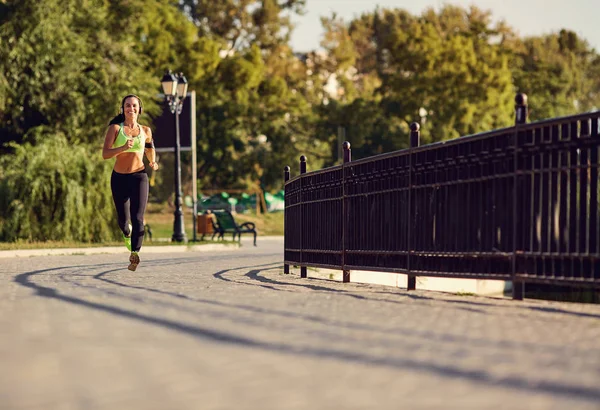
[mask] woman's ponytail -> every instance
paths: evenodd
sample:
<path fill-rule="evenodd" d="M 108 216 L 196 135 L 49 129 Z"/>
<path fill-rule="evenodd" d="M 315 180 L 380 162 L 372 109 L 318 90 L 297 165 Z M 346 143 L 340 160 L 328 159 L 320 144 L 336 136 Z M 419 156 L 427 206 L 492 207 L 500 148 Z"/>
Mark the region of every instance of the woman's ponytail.
<path fill-rule="evenodd" d="M 124 114 L 118 114 L 109 122 L 109 126 L 114 124 L 118 124 L 117 125 L 122 123 L 125 121 L 125 117 Z"/>

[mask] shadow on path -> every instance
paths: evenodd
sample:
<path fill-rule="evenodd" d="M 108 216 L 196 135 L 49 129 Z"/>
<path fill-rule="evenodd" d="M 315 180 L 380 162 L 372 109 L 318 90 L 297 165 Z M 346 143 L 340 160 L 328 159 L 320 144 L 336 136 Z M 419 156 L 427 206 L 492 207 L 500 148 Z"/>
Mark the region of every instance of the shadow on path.
<path fill-rule="evenodd" d="M 221 307 L 238 309 L 287 318 L 299 319 L 338 327 L 379 333 L 387 335 L 394 334 L 402 336 L 411 335 L 431 341 L 461 345 L 469 344 L 475 347 L 491 347 L 510 350 L 519 349 L 525 349 L 530 352 L 547 352 L 553 354 L 563 355 L 565 350 L 549 345 L 543 345 L 538 343 L 516 342 L 508 340 L 494 341 L 453 334 L 443 334 L 411 328 L 403 329 L 397 327 L 391 328 L 383 328 L 370 325 L 336 321 L 312 315 L 308 315 L 301 313 L 270 310 L 251 305 L 229 304 L 213 300 L 193 298 L 183 294 L 140 286 L 127 284 L 105 278 L 105 274 L 121 271 L 125 268 L 116 268 L 94 275 L 95 279 L 120 287 L 135 289 L 172 297 L 189 301 Z M 285 285 L 304 286 L 319 291 L 339 292 L 344 296 L 355 296 L 359 299 L 402 304 L 402 302 L 382 299 L 374 299 L 361 296 L 348 294 L 349 291 L 329 288 L 324 286 L 317 286 L 297 284 L 276 281 L 260 276 L 261 270 L 252 270 L 244 275 L 263 282 Z M 470 305 L 470 304 L 502 308 L 510 308 L 482 302 L 441 299 L 398 292 L 380 291 L 367 290 L 371 293 L 380 293 L 420 300 L 427 300 Z M 213 276 L 225 281 L 248 285 L 252 285 L 251 283 L 224 278 L 224 274 L 231 271 L 270 266 L 274 269 L 280 267 L 279 263 L 273 262 L 265 264 L 228 269 L 217 272 Z M 77 283 L 66 279 L 63 275 L 59 275 L 62 279 L 79 287 L 91 288 L 109 295 L 129 299 L 137 302 L 146 303 L 144 299 L 130 295 L 122 294 L 103 288 L 98 288 Z M 197 263 L 198 259 L 194 257 L 174 259 L 170 258 L 150 260 L 153 266 L 165 266 Z M 63 269 L 76 268 L 82 270 L 107 266 L 122 265 L 118 263 L 105 263 L 107 264 L 79 265 L 42 270 L 34 272 L 38 274 Z M 177 308 L 182 307 L 159 300 L 159 304 Z M 83 276 L 90 277 L 90 275 L 73 273 L 68 275 L 75 277 Z M 202 260 L 221 260 L 220 256 Z M 310 278 L 325 282 L 332 282 L 326 279 Z M 269 286 L 264 286 L 269 289 L 282 290 Z M 230 259 L 246 259 L 246 257 L 236 257 Z M 460 308 L 469 311 L 470 307 Z M 590 355 L 595 352 L 585 351 Z M 513 308 L 521 308 L 517 304 Z"/>
<path fill-rule="evenodd" d="M 205 340 L 296 356 L 334 359 L 342 361 L 406 370 L 431 373 L 450 378 L 459 378 L 473 382 L 493 386 L 514 389 L 527 392 L 541 392 L 554 396 L 564 396 L 596 402 L 600 399 L 600 390 L 579 386 L 569 385 L 551 381 L 539 381 L 536 385 L 532 385 L 530 379 L 514 376 L 499 379 L 494 377 L 484 370 L 471 370 L 450 366 L 439 365 L 435 363 L 421 362 L 405 357 L 401 358 L 395 357 L 380 358 L 370 356 L 361 352 L 349 352 L 339 351 L 327 348 L 300 347 L 279 343 L 270 343 L 256 340 L 246 337 L 208 329 L 203 327 L 190 325 L 171 320 L 159 318 L 100 303 L 92 302 L 66 295 L 62 295 L 53 288 L 37 285 L 31 281 L 31 277 L 37 274 L 64 269 L 64 267 L 28 272 L 16 276 L 14 281 L 19 284 L 34 291 L 39 296 L 48 298 L 134 320 L 151 325 L 160 327 Z"/>
<path fill-rule="evenodd" d="M 469 345 L 473 347 L 492 347 L 506 350 L 525 349 L 530 352 L 546 352 L 563 356 L 564 351 L 554 346 L 544 345 L 537 343 L 515 342 L 506 340 L 491 342 L 484 339 L 465 336 L 425 331 L 413 328 L 400 328 L 396 326 L 392 328 L 378 327 L 372 325 L 338 321 L 317 316 L 304 314 L 300 311 L 290 312 L 262 308 L 254 305 L 230 304 L 214 300 L 190 297 L 184 294 L 136 285 L 125 284 L 116 280 L 105 278 L 107 274 L 116 272 L 120 269 L 115 269 L 95 274 L 93 278 L 118 287 L 140 290 L 154 294 L 162 295 L 197 303 L 213 306 L 237 309 L 261 314 L 293 319 L 297 319 L 339 328 L 365 331 L 387 335 L 408 336 L 460 346 Z M 214 274 L 226 281 L 246 285 L 253 285 L 250 283 L 223 278 L 223 274 L 230 272 L 260 267 L 270 270 L 280 267 L 278 262 L 258 265 L 238 267 L 220 271 Z M 77 286 L 93 289 L 110 295 L 146 303 L 146 299 L 118 293 L 107 289 L 85 285 L 69 280 L 63 275 L 58 275 L 64 280 Z M 268 280 L 258 275 L 265 270 L 252 270 L 244 275 Z M 162 301 L 152 302 L 180 310 L 181 306 Z M 161 260 L 163 266 L 170 266 L 169 260 Z M 90 277 L 89 275 L 69 274 L 71 276 L 79 277 L 83 276 Z M 385 302 L 385 300 L 366 298 L 362 299 Z M 408 295 L 401 293 L 394 294 L 403 297 Z M 424 297 L 421 299 L 434 300 L 434 298 Z M 235 321 L 230 315 L 226 317 L 230 320 Z M 197 260 L 192 260 L 185 263 L 197 262 Z M 374 292 L 378 293 L 394 293 L 388 292 Z M 267 289 L 273 288 L 267 285 Z M 586 350 L 586 354 L 592 353 Z M 218 317 L 225 317 L 223 314 Z M 336 290 L 327 288 L 332 291 Z"/>

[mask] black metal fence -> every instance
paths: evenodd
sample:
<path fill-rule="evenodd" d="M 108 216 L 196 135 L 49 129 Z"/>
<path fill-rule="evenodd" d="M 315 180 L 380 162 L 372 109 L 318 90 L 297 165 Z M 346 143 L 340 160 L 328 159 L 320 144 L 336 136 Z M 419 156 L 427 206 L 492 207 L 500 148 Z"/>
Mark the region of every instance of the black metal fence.
<path fill-rule="evenodd" d="M 344 143 L 344 165 L 306 173 L 306 157 L 300 158 L 300 175 L 290 179 L 290 168 L 285 168 L 285 271 L 289 272 L 289 264 L 301 266 L 301 276 L 306 277 L 306 268 L 310 266 L 344 270 L 343 281 L 350 281 L 350 270 L 367 270 L 403 273 L 408 275 L 408 289 L 415 289 L 415 276 L 513 280 L 513 298 L 523 298 L 523 283 L 529 282 L 600 287 L 600 233 L 598 200 L 599 152 L 600 143 L 599 126 L 600 111 L 526 124 L 526 98 L 517 97 L 516 126 L 418 147 L 419 124 L 411 124 L 411 148 L 351 162 L 349 142 Z"/>

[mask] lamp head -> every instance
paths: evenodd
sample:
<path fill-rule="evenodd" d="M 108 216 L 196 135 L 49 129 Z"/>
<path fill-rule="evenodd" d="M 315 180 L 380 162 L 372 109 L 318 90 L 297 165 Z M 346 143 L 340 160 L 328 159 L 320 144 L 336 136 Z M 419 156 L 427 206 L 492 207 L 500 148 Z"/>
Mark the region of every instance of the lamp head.
<path fill-rule="evenodd" d="M 179 99 L 183 99 L 186 97 L 187 93 L 188 83 L 186 77 L 182 74 L 184 73 L 179 73 L 178 77 L 177 88 L 176 92 Z"/>
<path fill-rule="evenodd" d="M 169 70 L 168 70 L 162 78 L 161 83 L 164 95 L 168 98 L 176 96 L 178 85 L 178 80 L 176 76 Z"/>

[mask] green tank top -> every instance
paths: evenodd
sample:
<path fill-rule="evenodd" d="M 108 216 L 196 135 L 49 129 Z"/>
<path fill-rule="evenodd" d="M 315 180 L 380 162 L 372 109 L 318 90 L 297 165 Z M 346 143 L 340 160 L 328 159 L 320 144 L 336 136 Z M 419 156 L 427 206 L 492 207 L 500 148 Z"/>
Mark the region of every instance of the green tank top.
<path fill-rule="evenodd" d="M 140 131 L 139 135 L 133 138 L 133 146 L 124 152 L 143 153 L 145 144 L 145 135 L 141 126 L 140 127 Z M 119 131 L 115 140 L 111 148 L 117 148 L 122 146 L 126 144 L 126 142 L 129 137 L 125 135 L 124 131 L 124 124 L 121 122 Z"/>

